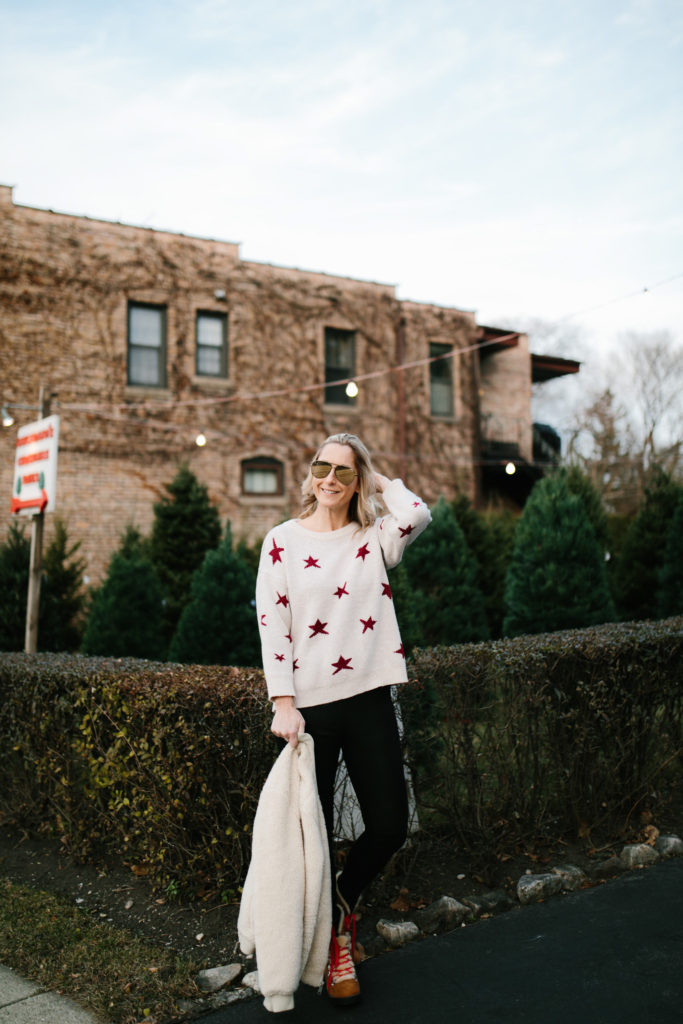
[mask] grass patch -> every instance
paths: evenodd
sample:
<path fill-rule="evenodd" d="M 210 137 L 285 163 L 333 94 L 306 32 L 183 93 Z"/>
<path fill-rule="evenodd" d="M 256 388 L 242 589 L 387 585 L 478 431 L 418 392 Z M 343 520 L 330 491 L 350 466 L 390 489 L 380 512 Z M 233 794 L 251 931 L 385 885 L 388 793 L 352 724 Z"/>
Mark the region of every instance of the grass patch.
<path fill-rule="evenodd" d="M 110 1024 L 160 1023 L 178 1016 L 177 1000 L 198 995 L 194 981 L 198 968 L 196 964 L 178 957 L 171 951 L 149 944 L 120 929 L 98 920 L 63 897 L 39 891 L 1 879 L 0 884 L 0 961 L 50 990 L 66 994 Z"/>

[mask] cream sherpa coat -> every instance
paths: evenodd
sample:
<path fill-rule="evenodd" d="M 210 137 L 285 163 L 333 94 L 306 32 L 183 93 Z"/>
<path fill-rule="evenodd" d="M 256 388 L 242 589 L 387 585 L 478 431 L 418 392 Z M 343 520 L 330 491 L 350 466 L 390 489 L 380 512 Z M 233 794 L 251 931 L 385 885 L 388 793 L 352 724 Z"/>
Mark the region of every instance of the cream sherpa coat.
<path fill-rule="evenodd" d="M 260 987 L 266 1008 L 272 1012 L 286 1011 L 294 1006 L 293 994 L 300 981 L 317 987 L 322 983 L 327 962 L 332 921 L 330 866 L 326 829 L 316 785 L 313 740 L 308 734 L 301 734 L 297 748 L 286 745 L 272 768 L 261 793 L 253 827 L 252 857 L 244 887 L 238 921 L 239 946 L 246 955 L 256 954 Z"/>

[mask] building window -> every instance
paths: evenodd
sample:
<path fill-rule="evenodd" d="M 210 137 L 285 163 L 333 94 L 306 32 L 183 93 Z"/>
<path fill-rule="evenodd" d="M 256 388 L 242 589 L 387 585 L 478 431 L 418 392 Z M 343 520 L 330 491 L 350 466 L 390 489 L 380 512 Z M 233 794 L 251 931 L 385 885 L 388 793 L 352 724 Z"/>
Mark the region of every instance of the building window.
<path fill-rule="evenodd" d="M 128 384 L 153 387 L 166 387 L 166 307 L 130 302 L 128 308 Z"/>
<path fill-rule="evenodd" d="M 199 311 L 196 317 L 196 371 L 198 375 L 220 377 L 227 377 L 227 316 L 223 313 L 205 312 Z"/>
<path fill-rule="evenodd" d="M 283 464 L 277 460 L 266 457 L 258 457 L 250 459 L 243 460 L 241 464 L 242 474 L 242 492 L 247 495 L 282 495 L 284 491 L 284 483 Z"/>
<path fill-rule="evenodd" d="M 452 346 L 445 344 L 431 343 L 429 351 L 431 359 L 437 360 L 430 363 L 430 411 L 433 416 L 453 416 L 453 371 Z"/>
<path fill-rule="evenodd" d="M 346 381 L 355 375 L 355 331 L 325 327 L 325 402 L 333 404 L 355 405 L 355 398 L 346 393 L 346 384 L 334 384 L 340 380 Z"/>

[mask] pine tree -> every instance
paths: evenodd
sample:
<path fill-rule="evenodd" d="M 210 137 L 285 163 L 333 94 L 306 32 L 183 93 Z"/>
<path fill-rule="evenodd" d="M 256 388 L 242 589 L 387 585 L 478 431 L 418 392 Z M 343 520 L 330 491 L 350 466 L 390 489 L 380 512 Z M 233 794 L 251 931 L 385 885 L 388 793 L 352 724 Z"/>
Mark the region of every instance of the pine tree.
<path fill-rule="evenodd" d="M 432 510 L 432 523 L 418 543 L 407 548 L 404 555 L 404 562 L 413 593 L 413 599 L 420 630 L 421 645 L 449 644 L 488 639 L 488 632 L 483 597 L 477 583 L 477 566 L 450 504 L 441 498 Z"/>
<path fill-rule="evenodd" d="M 669 524 L 663 562 L 659 572 L 658 611 L 660 616 L 665 617 L 677 615 L 683 615 L 683 488 L 679 495 L 674 512 Z"/>
<path fill-rule="evenodd" d="M 11 522 L 8 532 L 7 539 L 0 547 L 0 650 L 11 651 L 19 651 L 24 649 L 25 639 L 25 625 L 30 557 L 30 542 L 16 522 Z"/>
<path fill-rule="evenodd" d="M 576 495 L 582 500 L 586 513 L 594 531 L 597 540 L 603 550 L 607 550 L 609 543 L 609 531 L 608 520 L 600 492 L 587 475 L 576 465 L 561 468 L 558 473 L 563 476 L 571 493 Z"/>
<path fill-rule="evenodd" d="M 255 585 L 255 574 L 238 550 L 233 551 L 231 531 L 228 523 L 224 540 L 218 548 L 207 552 L 201 567 L 192 578 L 190 599 L 183 610 L 169 649 L 169 660 L 187 663 L 253 666 L 261 664 L 259 637 L 254 603 Z"/>
<path fill-rule="evenodd" d="M 216 548 L 221 539 L 221 528 L 217 510 L 210 502 L 207 488 L 199 482 L 188 466 L 183 465 L 171 483 L 166 485 L 167 495 L 154 505 L 154 519 L 150 548 L 151 560 L 162 586 L 165 601 L 164 626 L 167 643 L 172 638 L 183 608 L 189 600 L 192 576 L 201 565 L 207 551 Z"/>
<path fill-rule="evenodd" d="M 644 502 L 625 536 L 615 574 L 615 596 L 621 619 L 625 621 L 655 618 L 659 615 L 658 597 L 659 585 L 659 576 L 665 561 L 665 546 L 669 525 L 674 515 L 683 488 L 662 471 L 656 470 L 652 482 L 646 489 Z"/>
<path fill-rule="evenodd" d="M 164 658 L 165 644 L 163 629 L 163 598 L 160 584 L 151 563 L 135 554 L 130 556 L 118 550 L 112 558 L 107 575 L 100 588 L 94 592 L 84 634 L 82 649 L 85 654 L 124 657 L 134 657 L 158 660 Z"/>
<path fill-rule="evenodd" d="M 504 590 L 505 578 L 511 555 L 516 519 L 513 513 L 506 509 L 491 509 L 483 513 L 476 512 L 467 496 L 462 496 L 452 503 L 454 512 L 477 566 L 477 584 L 483 596 L 490 638 L 501 637 L 504 612 Z"/>
<path fill-rule="evenodd" d="M 504 634 L 509 636 L 581 627 L 614 620 L 614 609 L 607 584 L 604 556 L 581 498 L 571 493 L 564 474 L 557 474 L 538 481 L 527 501 L 516 530 L 512 557 L 506 578 Z"/>
<path fill-rule="evenodd" d="M 41 585 L 38 645 L 40 650 L 53 651 L 74 651 L 80 646 L 83 628 L 81 620 L 86 601 L 82 586 L 86 563 L 84 559 L 76 557 L 81 545 L 79 541 L 69 546 L 67 531 L 63 522 L 58 517 L 55 521 L 55 534 L 43 557 L 43 576 Z"/>

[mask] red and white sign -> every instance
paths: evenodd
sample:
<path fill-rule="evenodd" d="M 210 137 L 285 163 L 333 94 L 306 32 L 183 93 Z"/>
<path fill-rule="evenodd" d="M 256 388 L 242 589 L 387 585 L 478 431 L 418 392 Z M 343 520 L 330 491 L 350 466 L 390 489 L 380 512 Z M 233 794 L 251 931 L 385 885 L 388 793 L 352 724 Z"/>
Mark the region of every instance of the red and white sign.
<path fill-rule="evenodd" d="M 53 511 L 55 506 L 59 428 L 59 415 L 53 415 L 20 428 L 17 435 L 11 506 L 11 513 L 22 515 L 32 515 L 42 511 Z"/>

